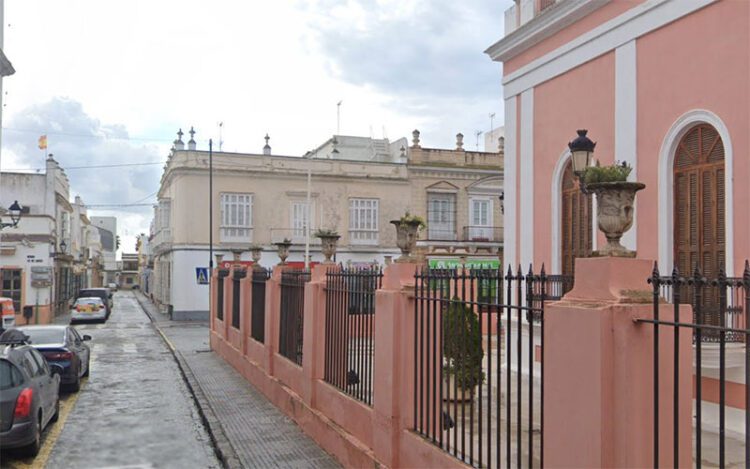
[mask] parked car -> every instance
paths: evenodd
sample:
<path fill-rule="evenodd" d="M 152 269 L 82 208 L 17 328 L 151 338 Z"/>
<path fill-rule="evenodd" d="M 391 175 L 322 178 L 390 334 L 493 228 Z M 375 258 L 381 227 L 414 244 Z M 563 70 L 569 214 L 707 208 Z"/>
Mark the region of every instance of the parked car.
<path fill-rule="evenodd" d="M 108 288 L 87 288 L 79 291 L 76 299 L 80 298 L 97 297 L 101 298 L 106 307 L 106 316 L 105 320 L 108 319 L 111 313 L 112 305 L 112 296 Z"/>
<path fill-rule="evenodd" d="M 71 308 L 71 323 L 85 321 L 94 321 L 105 322 L 107 318 L 106 306 L 100 297 L 82 297 L 77 299 L 76 299 Z"/>
<path fill-rule="evenodd" d="M 116 292 L 118 289 L 118 287 L 116 283 L 112 282 L 107 285 L 107 286 L 112 292 Z"/>
<path fill-rule="evenodd" d="M 12 298 L 0 297 L 0 314 L 1 318 L 0 327 L 0 332 L 11 328 L 15 326 L 15 312 Z"/>
<path fill-rule="evenodd" d="M 37 325 L 35 326 L 22 326 L 15 328 L 28 336 L 28 343 L 42 354 L 50 364 L 56 364 L 62 368 L 61 383 L 73 391 L 79 391 L 81 382 L 81 378 L 89 375 L 90 353 L 90 348 L 85 342 L 92 340 L 89 335 L 81 336 L 74 327 L 63 325 Z"/>
<path fill-rule="evenodd" d="M 50 422 L 56 421 L 59 414 L 59 395 L 61 367 L 47 362 L 37 350 L 27 344 L 24 335 L 16 329 L 9 329 L 0 336 L 0 449 L 18 449 L 28 456 L 35 456 L 41 447 L 41 434 Z"/>

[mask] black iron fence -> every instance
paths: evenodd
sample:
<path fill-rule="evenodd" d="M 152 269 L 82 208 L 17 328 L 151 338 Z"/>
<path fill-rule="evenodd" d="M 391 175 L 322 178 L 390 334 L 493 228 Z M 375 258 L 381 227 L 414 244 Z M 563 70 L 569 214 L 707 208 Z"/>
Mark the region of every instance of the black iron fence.
<path fill-rule="evenodd" d="M 265 337 L 265 301 L 266 283 L 271 275 L 271 270 L 260 268 L 254 268 L 252 272 L 251 328 L 250 333 L 251 337 L 259 342 L 264 343 Z"/>
<path fill-rule="evenodd" d="M 371 268 L 341 268 L 335 271 L 331 270 L 326 273 L 326 321 L 325 332 L 326 336 L 325 369 L 324 379 L 344 392 L 368 405 L 372 405 L 373 381 L 373 373 L 375 293 L 382 285 L 382 270 L 378 267 Z"/>
<path fill-rule="evenodd" d="M 413 418 L 414 430 L 448 453 L 468 464 L 478 467 L 542 466 L 543 462 L 542 444 L 543 440 L 543 325 L 547 278 L 543 267 L 539 276 L 530 271 L 525 276 L 519 269 L 515 274 L 509 269 L 505 275 L 499 270 L 421 270 L 415 275 L 414 412 Z"/>
<path fill-rule="evenodd" d="M 680 424 L 679 417 L 680 399 L 694 399 L 693 450 L 693 462 L 699 469 L 703 464 L 721 467 L 750 467 L 750 449 L 745 442 L 750 430 L 750 414 L 747 407 L 750 402 L 750 349 L 746 346 L 749 332 L 744 313 L 750 310 L 750 266 L 746 260 L 743 277 L 727 277 L 722 268 L 716 278 L 705 278 L 699 268 L 684 276 L 675 268 L 670 276 L 662 276 L 656 264 L 649 282 L 653 289 L 653 319 L 639 319 L 639 322 L 653 324 L 654 330 L 653 340 L 654 466 L 658 467 L 660 459 L 659 389 L 660 381 L 660 333 L 666 333 L 673 343 L 672 410 L 673 420 L 672 427 L 672 455 L 674 467 L 689 465 L 688 461 L 680 460 Z M 690 387 L 679 389 L 679 332 L 686 329 L 693 331 L 694 359 L 694 374 Z M 744 413 L 744 434 L 737 436 L 727 428 L 727 371 L 732 371 L 734 381 L 729 384 L 743 392 L 744 409 L 733 409 L 732 414 Z M 704 368 L 711 374 L 708 378 L 711 388 L 718 374 L 718 402 L 704 403 Z M 660 304 L 666 297 L 674 306 L 674 315 L 670 318 L 660 318 Z M 692 305 L 693 313 L 691 322 L 681 322 L 679 314 L 680 305 Z M 712 417 L 704 421 L 704 409 L 713 414 L 718 413 L 718 426 Z M 731 342 L 740 342 L 746 345 L 738 347 Z M 718 364 L 715 362 L 718 348 Z"/>
<path fill-rule="evenodd" d="M 216 292 L 217 296 L 217 306 L 216 304 L 217 318 L 219 320 L 224 320 L 224 280 L 229 274 L 229 269 L 219 269 L 217 276 L 217 288 Z"/>
<path fill-rule="evenodd" d="M 233 328 L 240 329 L 240 315 L 241 286 L 240 281 L 247 276 L 247 270 L 243 269 L 235 269 L 233 273 L 232 282 L 232 319 L 231 323 Z"/>
<path fill-rule="evenodd" d="M 290 360 L 301 366 L 303 355 L 304 300 L 304 286 L 310 279 L 310 272 L 305 270 L 284 270 L 281 275 L 280 292 L 281 296 L 280 309 L 279 353 Z"/>

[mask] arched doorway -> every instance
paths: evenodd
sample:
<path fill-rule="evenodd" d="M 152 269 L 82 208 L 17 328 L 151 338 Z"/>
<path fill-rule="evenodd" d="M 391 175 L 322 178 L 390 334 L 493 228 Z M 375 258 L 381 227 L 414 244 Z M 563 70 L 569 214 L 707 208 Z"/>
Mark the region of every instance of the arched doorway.
<path fill-rule="evenodd" d="M 722 139 L 715 128 L 707 124 L 699 124 L 690 129 L 680 141 L 677 147 L 674 160 L 674 259 L 677 267 L 682 275 L 689 275 L 697 265 L 706 278 L 716 278 L 720 267 L 725 265 L 726 252 L 725 229 L 725 154 Z M 712 295 L 705 295 L 707 310 L 706 323 L 718 324 L 718 309 L 710 307 L 717 304 Z"/>
<path fill-rule="evenodd" d="M 572 162 L 568 161 L 563 172 L 561 190 L 562 194 L 561 215 L 561 273 L 565 276 L 574 276 L 575 258 L 590 257 L 592 250 L 592 197 L 581 192 L 572 170 Z"/>

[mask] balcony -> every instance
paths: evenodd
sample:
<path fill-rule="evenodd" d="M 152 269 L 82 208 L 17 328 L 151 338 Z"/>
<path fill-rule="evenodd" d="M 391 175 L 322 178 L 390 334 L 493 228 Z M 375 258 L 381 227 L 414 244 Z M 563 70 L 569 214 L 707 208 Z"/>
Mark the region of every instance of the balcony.
<path fill-rule="evenodd" d="M 160 252 L 166 249 L 171 245 L 172 241 L 172 237 L 171 228 L 162 228 L 155 234 L 153 240 L 151 241 L 153 248 L 154 253 Z"/>
<path fill-rule="evenodd" d="M 519 0 L 515 4 L 505 11 L 505 36 L 507 36 L 555 4 L 565 0 Z"/>
<path fill-rule="evenodd" d="M 501 243 L 503 240 L 503 227 L 477 226 L 463 226 L 463 240 L 467 242 L 478 243 Z"/>

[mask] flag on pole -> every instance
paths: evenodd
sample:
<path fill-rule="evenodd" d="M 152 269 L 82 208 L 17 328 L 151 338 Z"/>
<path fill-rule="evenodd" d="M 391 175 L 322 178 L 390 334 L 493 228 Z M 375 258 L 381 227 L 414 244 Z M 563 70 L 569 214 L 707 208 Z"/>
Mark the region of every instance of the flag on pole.
<path fill-rule="evenodd" d="M 47 136 L 45 135 L 43 135 L 39 137 L 38 142 L 38 146 L 40 150 L 46 150 L 47 148 Z"/>

